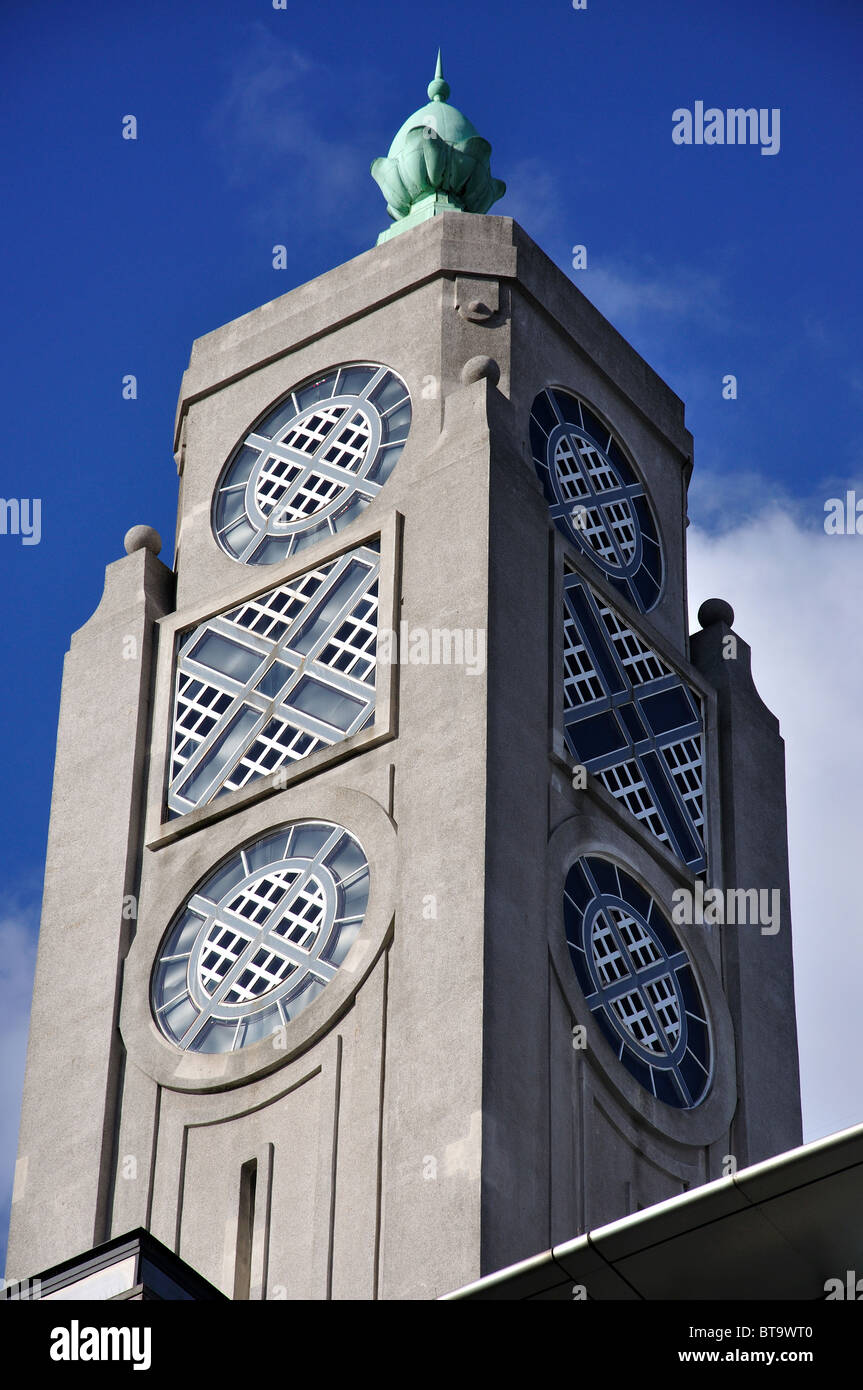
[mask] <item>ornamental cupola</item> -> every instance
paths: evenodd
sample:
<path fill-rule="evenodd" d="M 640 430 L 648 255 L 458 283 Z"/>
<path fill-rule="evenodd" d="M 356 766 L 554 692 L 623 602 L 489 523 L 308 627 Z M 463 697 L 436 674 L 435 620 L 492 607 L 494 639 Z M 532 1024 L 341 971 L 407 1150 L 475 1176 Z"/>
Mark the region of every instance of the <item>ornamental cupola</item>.
<path fill-rule="evenodd" d="M 387 157 L 374 159 L 370 171 L 387 199 L 387 210 L 394 224 L 379 235 L 378 244 L 442 212 L 452 210 L 483 214 L 506 192 L 506 183 L 490 175 L 491 146 L 460 111 L 448 103 L 450 88 L 442 73 L 441 55 L 438 51 L 435 77 L 427 88 L 429 101 L 406 120 L 394 138 Z"/>

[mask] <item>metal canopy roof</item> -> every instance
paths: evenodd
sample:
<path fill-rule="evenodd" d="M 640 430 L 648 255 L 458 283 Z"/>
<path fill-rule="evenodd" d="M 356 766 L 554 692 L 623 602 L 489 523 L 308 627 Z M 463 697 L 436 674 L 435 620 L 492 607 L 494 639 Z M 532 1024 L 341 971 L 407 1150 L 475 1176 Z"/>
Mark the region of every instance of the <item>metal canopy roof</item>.
<path fill-rule="evenodd" d="M 573 1284 L 583 1285 L 589 1300 L 824 1300 L 827 1279 L 845 1279 L 848 1270 L 863 1274 L 863 1123 L 755 1165 L 593 1231 L 444 1296 L 444 1300 L 573 1300 Z"/>

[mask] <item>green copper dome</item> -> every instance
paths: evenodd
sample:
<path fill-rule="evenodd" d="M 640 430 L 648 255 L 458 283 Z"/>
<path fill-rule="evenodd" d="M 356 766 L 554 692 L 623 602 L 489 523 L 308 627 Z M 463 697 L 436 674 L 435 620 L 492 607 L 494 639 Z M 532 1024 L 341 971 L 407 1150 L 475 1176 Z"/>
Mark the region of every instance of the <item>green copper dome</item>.
<path fill-rule="evenodd" d="M 387 157 L 374 159 L 370 171 L 387 199 L 387 209 L 395 224 L 379 235 L 379 243 L 445 210 L 485 213 L 505 192 L 506 184 L 490 175 L 491 147 L 465 116 L 447 101 L 451 89 L 442 74 L 441 58 L 438 52 L 435 77 L 428 87 L 429 102 L 407 119 L 394 138 Z"/>

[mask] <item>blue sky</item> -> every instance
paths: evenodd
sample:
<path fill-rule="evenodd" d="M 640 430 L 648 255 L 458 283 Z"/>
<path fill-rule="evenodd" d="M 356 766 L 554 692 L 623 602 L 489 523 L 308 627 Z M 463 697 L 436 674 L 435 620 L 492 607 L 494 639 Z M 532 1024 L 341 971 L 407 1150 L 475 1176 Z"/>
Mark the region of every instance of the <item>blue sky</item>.
<path fill-rule="evenodd" d="M 493 144 L 492 170 L 510 189 L 493 211 L 516 217 L 684 399 L 697 446 L 690 529 L 693 603 L 713 588 L 736 604 L 739 632 L 753 643 L 760 690 L 780 714 L 788 743 L 792 862 L 804 1098 L 809 1138 L 863 1119 L 863 1088 L 855 1067 L 862 956 L 852 868 L 859 838 L 859 623 L 863 538 L 823 535 L 824 500 L 863 483 L 860 422 L 863 370 L 856 349 L 863 273 L 859 246 L 862 10 L 856 0 L 735 0 L 695 7 L 690 0 L 607 0 L 493 3 L 441 0 L 433 7 L 292 0 L 278 12 L 269 0 L 148 0 L 147 6 L 7 0 L 0 21 L 5 212 L 3 222 L 5 431 L 0 496 L 42 498 L 42 542 L 0 534 L 5 749 L 0 977 L 5 1059 L 0 1082 L 0 1243 L 5 1237 L 63 658 L 70 636 L 98 605 L 105 564 L 120 556 L 125 529 L 142 521 L 161 531 L 169 561 L 177 492 L 171 439 L 177 394 L 192 339 L 372 246 L 387 217 L 368 167 L 423 96 L 440 42 L 453 99 Z M 781 109 L 781 149 L 772 157 L 753 147 L 674 145 L 671 112 L 700 100 L 707 106 Z M 573 244 L 588 246 L 588 270 L 570 270 Z M 738 400 L 721 399 L 724 374 L 738 376 Z M 273 244 L 288 245 L 288 269 L 272 269 Z M 121 399 L 124 374 L 138 377 L 138 400 Z M 137 116 L 138 140 L 120 138 L 124 115 Z"/>

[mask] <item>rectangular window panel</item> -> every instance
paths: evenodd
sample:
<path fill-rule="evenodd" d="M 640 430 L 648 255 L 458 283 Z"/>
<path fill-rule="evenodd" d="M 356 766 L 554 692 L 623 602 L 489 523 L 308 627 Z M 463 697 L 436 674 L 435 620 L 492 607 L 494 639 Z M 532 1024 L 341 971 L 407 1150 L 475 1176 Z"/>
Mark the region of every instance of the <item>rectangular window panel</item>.
<path fill-rule="evenodd" d="M 305 677 L 295 686 L 294 699 L 295 707 L 347 733 L 360 717 L 365 717 L 366 708 L 365 703 L 318 681 Z"/>
<path fill-rule="evenodd" d="M 698 873 L 705 868 L 704 726 L 701 700 L 696 691 L 635 632 L 625 618 L 577 575 L 567 569 L 564 576 L 564 737 L 571 756 L 595 775 L 653 834 Z"/>
<path fill-rule="evenodd" d="M 178 636 L 172 723 L 168 816 L 174 818 L 374 724 L 380 554 L 378 545 L 369 543 L 217 615 Z"/>

